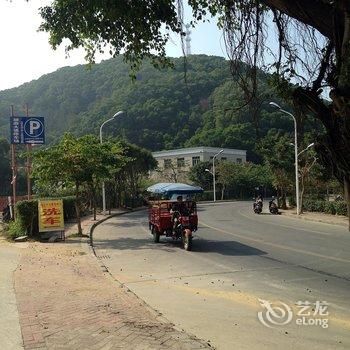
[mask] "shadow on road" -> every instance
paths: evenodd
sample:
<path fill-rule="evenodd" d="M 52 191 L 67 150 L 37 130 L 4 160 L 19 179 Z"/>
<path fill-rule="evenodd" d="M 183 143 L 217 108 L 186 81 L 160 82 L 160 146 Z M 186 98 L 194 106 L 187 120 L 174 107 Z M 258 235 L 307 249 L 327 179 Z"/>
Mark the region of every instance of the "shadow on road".
<path fill-rule="evenodd" d="M 139 221 L 135 219 L 129 219 L 131 220 L 120 221 L 119 220 L 117 224 L 114 222 L 106 222 L 102 224 L 105 226 L 109 226 L 119 228 L 126 228 L 135 227 L 136 230 L 138 225 Z"/>
<path fill-rule="evenodd" d="M 144 239 L 137 238 L 123 237 L 115 239 L 102 240 L 98 240 L 93 244 L 98 248 L 106 249 L 129 250 L 158 250 L 165 251 L 171 253 L 177 252 L 174 248 L 178 248 L 175 246 L 180 246 L 180 241 L 175 242 L 166 240 L 162 237 L 160 243 L 157 244 L 152 241 L 151 235 L 149 239 L 142 238 Z"/>
<path fill-rule="evenodd" d="M 242 256 L 259 255 L 263 255 L 267 254 L 266 252 L 261 250 L 241 243 L 236 241 L 219 241 L 200 239 L 194 241 L 193 247 L 193 251 L 197 252 L 206 253 L 215 253 L 223 255 L 232 256 Z"/>
<path fill-rule="evenodd" d="M 129 250 L 158 250 L 164 252 L 175 253 L 177 249 L 181 249 L 181 241 L 179 240 L 175 241 L 162 237 L 160 243 L 157 244 L 152 241 L 152 237 L 148 238 L 139 238 L 123 237 L 115 239 L 102 240 L 98 240 L 94 243 L 97 248 L 106 249 Z M 262 255 L 268 254 L 264 251 L 235 241 L 219 241 L 199 239 L 195 239 L 193 242 L 193 252 L 198 253 L 214 253 L 229 256 L 239 256 Z"/>

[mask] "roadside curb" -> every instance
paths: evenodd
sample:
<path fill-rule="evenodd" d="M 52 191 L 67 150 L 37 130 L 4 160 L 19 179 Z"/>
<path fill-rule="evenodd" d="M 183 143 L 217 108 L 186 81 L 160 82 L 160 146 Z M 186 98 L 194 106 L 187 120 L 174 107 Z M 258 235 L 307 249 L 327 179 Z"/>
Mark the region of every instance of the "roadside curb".
<path fill-rule="evenodd" d="M 199 201 L 198 200 L 197 205 L 202 204 L 216 204 L 227 203 L 231 203 L 240 202 L 240 200 L 216 200 L 216 202 L 215 202 L 212 200 L 208 200 L 204 201 Z"/>
<path fill-rule="evenodd" d="M 118 216 L 123 215 L 126 213 L 128 213 L 133 211 L 135 210 L 128 210 L 128 211 L 116 213 L 109 215 L 102 219 L 98 221 L 91 225 L 91 226 L 89 229 L 89 244 L 92 248 L 93 246 L 93 233 L 96 227 L 104 222 L 109 219 Z"/>

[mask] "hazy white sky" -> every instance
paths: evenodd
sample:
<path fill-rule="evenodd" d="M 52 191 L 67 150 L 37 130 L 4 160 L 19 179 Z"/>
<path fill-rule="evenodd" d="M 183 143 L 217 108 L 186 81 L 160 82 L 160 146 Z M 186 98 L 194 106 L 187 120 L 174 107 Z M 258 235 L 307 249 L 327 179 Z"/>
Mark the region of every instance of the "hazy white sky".
<path fill-rule="evenodd" d="M 52 1 L 50 0 L 31 0 L 28 2 L 24 0 L 0 0 L 0 45 L 1 49 L 0 62 L 0 90 L 11 88 L 40 77 L 41 75 L 52 72 L 63 66 L 70 66 L 84 63 L 84 51 L 80 50 L 70 53 L 70 57 L 66 58 L 63 46 L 53 52 L 48 43 L 48 34 L 36 31 L 42 21 L 37 9 L 48 4 Z M 192 33 L 192 54 L 203 53 L 210 55 L 215 55 L 224 56 L 223 44 L 220 31 L 216 27 L 215 23 L 206 23 L 199 26 Z M 181 47 L 177 38 L 173 35 L 174 43 L 169 43 L 167 52 L 169 56 L 178 56 L 182 55 Z"/>

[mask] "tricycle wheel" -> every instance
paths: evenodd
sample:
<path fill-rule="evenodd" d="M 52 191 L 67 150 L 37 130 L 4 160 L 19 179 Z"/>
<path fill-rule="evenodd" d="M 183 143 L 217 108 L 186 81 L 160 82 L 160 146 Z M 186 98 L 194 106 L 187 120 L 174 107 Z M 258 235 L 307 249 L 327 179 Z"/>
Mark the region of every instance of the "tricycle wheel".
<path fill-rule="evenodd" d="M 156 226 L 154 225 L 153 224 L 152 229 L 153 239 L 155 243 L 159 243 L 160 238 L 160 234 Z"/>
<path fill-rule="evenodd" d="M 183 246 L 186 251 L 191 251 L 192 249 L 192 236 L 186 235 L 184 235 L 183 238 Z"/>

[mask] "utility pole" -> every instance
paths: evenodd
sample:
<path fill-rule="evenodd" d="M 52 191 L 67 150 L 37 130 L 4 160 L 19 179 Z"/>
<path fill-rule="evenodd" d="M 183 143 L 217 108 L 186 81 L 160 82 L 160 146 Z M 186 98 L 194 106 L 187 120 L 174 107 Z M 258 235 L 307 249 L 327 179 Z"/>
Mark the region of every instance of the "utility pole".
<path fill-rule="evenodd" d="M 216 202 L 216 180 L 215 167 L 215 163 L 216 157 L 220 155 L 220 154 L 224 152 L 224 150 L 223 149 L 218 152 L 218 153 L 213 156 L 213 163 L 212 167 L 213 171 L 213 202 Z"/>
<path fill-rule="evenodd" d="M 294 143 L 295 163 L 295 178 L 296 194 L 297 214 L 298 215 L 300 215 L 301 208 L 300 207 L 299 186 L 299 179 L 298 158 L 298 135 L 297 120 L 295 116 L 291 113 L 281 108 L 278 104 L 274 102 L 270 102 L 269 104 L 274 107 L 278 108 L 278 110 L 288 115 L 293 118 L 294 124 Z"/>
<path fill-rule="evenodd" d="M 27 155 L 26 171 L 27 173 L 27 199 L 30 200 L 31 198 L 31 177 L 30 179 L 31 171 L 31 156 L 32 144 L 28 144 L 26 145 Z M 28 103 L 26 103 L 26 117 L 28 118 L 29 116 L 29 112 Z"/>
<path fill-rule="evenodd" d="M 15 214 L 14 209 L 16 202 L 16 190 L 17 172 L 16 159 L 16 155 L 15 144 L 11 143 L 11 160 L 12 178 L 12 182 L 11 180 L 12 188 L 12 198 L 13 212 L 12 210 L 13 215 L 13 219 L 15 218 Z M 15 106 L 11 105 L 11 117 L 14 117 L 14 107 Z"/>
<path fill-rule="evenodd" d="M 186 45 L 186 56 L 192 55 L 191 54 L 191 33 L 190 29 L 191 25 L 190 24 L 186 24 L 186 39 L 185 37 Z"/>

